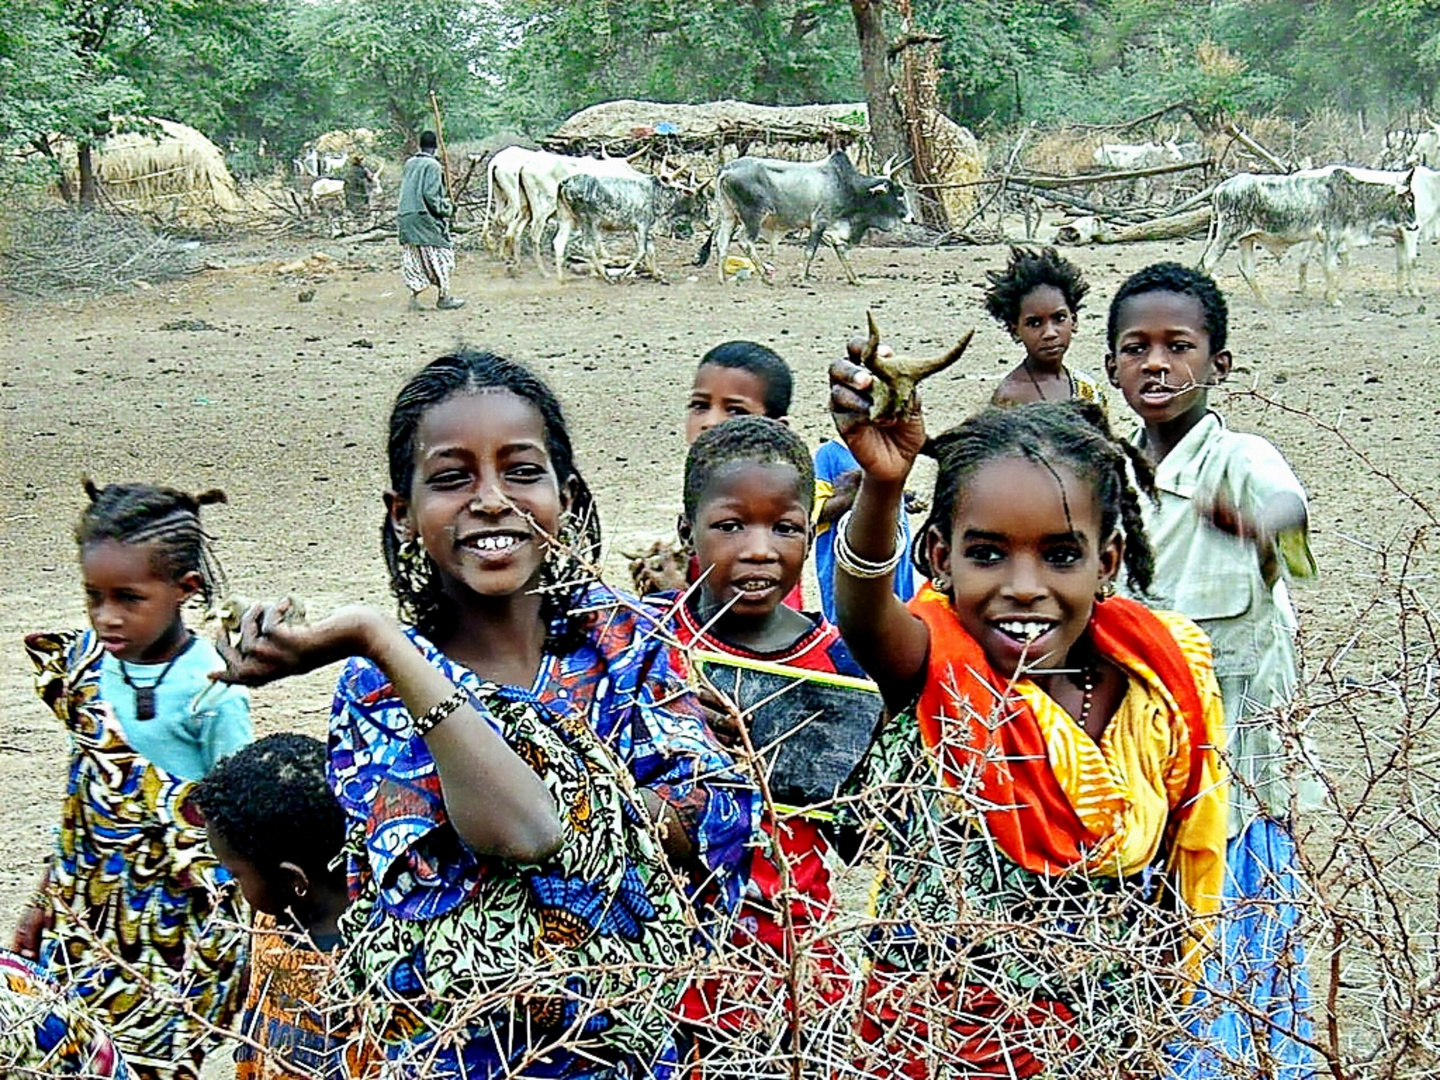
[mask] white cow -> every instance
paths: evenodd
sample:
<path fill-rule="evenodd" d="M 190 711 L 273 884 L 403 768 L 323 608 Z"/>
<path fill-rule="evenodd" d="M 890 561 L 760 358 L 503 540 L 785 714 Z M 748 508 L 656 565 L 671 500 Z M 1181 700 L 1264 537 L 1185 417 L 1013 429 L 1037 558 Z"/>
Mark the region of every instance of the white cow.
<path fill-rule="evenodd" d="M 1151 141 L 1141 144 L 1103 144 L 1096 148 L 1091 157 L 1095 165 L 1125 171 L 1182 163 L 1187 160 L 1185 149 L 1173 139 L 1167 139 L 1163 144 Z M 1198 144 L 1183 144 L 1187 147 L 1198 148 Z"/>
<path fill-rule="evenodd" d="M 306 200 L 310 210 L 331 217 L 337 217 L 346 209 L 345 192 L 345 180 L 341 178 L 321 177 L 310 182 Z M 367 204 L 373 209 L 383 190 L 381 183 L 382 164 L 372 171 L 368 171 L 366 187 Z"/>
<path fill-rule="evenodd" d="M 584 175 L 647 181 L 649 177 L 635 169 L 624 158 L 608 158 L 574 157 L 544 152 L 537 153 L 521 165 L 520 184 L 525 200 L 536 261 L 542 275 L 548 276 L 541 245 L 545 231 L 557 212 L 559 185 L 571 176 Z M 601 247 L 600 257 L 605 257 Z"/>
<path fill-rule="evenodd" d="M 1432 124 L 1430 128 L 1417 130 L 1399 129 L 1386 132 L 1382 152 L 1376 163 L 1377 168 L 1384 170 L 1401 169 L 1414 165 L 1440 167 L 1440 124 Z"/>
<path fill-rule="evenodd" d="M 492 226 L 497 220 L 504 228 L 499 244 L 499 254 L 508 263 L 512 263 L 516 256 L 520 236 L 529 222 L 529 210 L 521 188 L 520 173 L 524 164 L 541 153 L 518 146 L 511 146 L 500 150 L 492 156 L 487 166 L 487 195 L 483 234 L 488 244 Z"/>

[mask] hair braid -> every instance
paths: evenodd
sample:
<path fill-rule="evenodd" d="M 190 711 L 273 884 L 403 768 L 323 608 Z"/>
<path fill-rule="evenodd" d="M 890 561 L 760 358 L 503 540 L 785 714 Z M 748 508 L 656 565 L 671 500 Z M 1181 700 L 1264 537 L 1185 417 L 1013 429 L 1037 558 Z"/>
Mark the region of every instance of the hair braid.
<path fill-rule="evenodd" d="M 212 489 L 193 495 L 169 487 L 132 483 L 110 484 L 100 488 L 89 476 L 83 476 L 81 484 L 90 500 L 76 527 L 75 540 L 81 549 L 106 541 L 128 544 L 153 544 L 155 569 L 175 581 L 192 571 L 200 576 L 199 595 L 207 605 L 224 592 L 225 577 L 213 550 L 213 538 L 204 530 L 200 518 L 200 507 L 228 501 L 223 491 Z"/>

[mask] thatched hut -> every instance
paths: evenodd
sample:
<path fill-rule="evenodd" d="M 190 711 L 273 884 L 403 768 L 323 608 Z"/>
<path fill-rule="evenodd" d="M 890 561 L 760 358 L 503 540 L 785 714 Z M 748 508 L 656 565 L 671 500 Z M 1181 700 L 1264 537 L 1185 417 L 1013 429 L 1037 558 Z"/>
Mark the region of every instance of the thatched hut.
<path fill-rule="evenodd" d="M 626 99 L 598 104 L 574 114 L 541 143 L 547 149 L 559 153 L 641 157 L 656 162 L 668 157 L 671 162 L 686 162 L 701 178 L 714 174 L 723 163 L 748 153 L 799 160 L 820 159 L 836 149 L 848 150 L 861 168 L 867 167 L 868 114 L 863 102 L 793 106 L 767 106 L 732 100 L 695 104 L 675 104 Z"/>
<path fill-rule="evenodd" d="M 122 211 L 148 212 L 180 217 L 240 212 L 246 209 L 219 148 L 195 128 L 170 120 L 148 117 L 142 122 L 150 130 L 120 132 L 110 135 L 94 150 L 94 167 L 104 200 Z M 58 154 L 72 187 L 78 185 L 75 145 L 67 143 Z"/>

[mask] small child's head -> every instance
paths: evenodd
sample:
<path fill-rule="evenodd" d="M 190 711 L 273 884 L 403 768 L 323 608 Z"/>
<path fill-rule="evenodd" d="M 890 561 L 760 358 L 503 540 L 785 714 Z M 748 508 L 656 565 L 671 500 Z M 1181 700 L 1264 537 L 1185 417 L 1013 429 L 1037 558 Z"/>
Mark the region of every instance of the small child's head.
<path fill-rule="evenodd" d="M 142 484 L 113 484 L 100 488 L 86 477 L 83 485 L 90 500 L 75 529 L 90 620 L 104 648 L 123 661 L 142 662 L 167 654 L 185 633 L 180 609 L 197 594 L 207 604 L 213 601 L 224 580 L 199 517 L 202 506 L 225 501 L 223 492 L 209 491 L 194 496 L 171 488 Z"/>
<path fill-rule="evenodd" d="M 691 542 L 700 565 L 702 595 L 709 610 L 731 604 L 730 617 L 760 619 L 770 615 L 800 580 L 810 541 L 810 518 L 815 486 L 813 464 L 804 442 L 787 426 L 767 417 L 742 417 L 705 431 L 693 444 L 686 459 L 681 539 Z"/>
<path fill-rule="evenodd" d="M 572 592 L 585 586 L 570 553 L 588 560 L 600 550 L 600 527 L 590 491 L 578 468 L 560 404 L 551 389 L 527 368 L 488 352 L 463 350 L 435 360 L 410 379 L 397 396 L 390 419 L 388 444 L 390 480 L 381 542 L 401 615 L 430 636 L 446 636 L 458 615 L 455 597 L 471 594 L 494 599 L 540 593 L 542 617 L 549 626 L 558 616 L 570 632 Z M 541 588 L 574 580 L 575 589 Z M 559 551 L 549 538 L 558 538 L 565 548 Z"/>
<path fill-rule="evenodd" d="M 1078 267 L 1060 256 L 1052 246 L 1038 251 L 1013 246 L 1005 270 L 986 272 L 990 285 L 985 294 L 986 310 L 1009 331 L 1013 339 L 1025 347 L 1028 361 L 1058 368 L 1070 344 L 1078 312 L 1089 287 Z"/>
<path fill-rule="evenodd" d="M 1142 591 L 1149 587 L 1154 565 L 1141 521 L 1139 502 L 1126 470 L 1132 463 L 1143 486 L 1149 487 L 1152 473 L 1141 457 L 1111 436 L 1102 409 L 1088 402 L 1031 404 L 1009 409 L 988 409 L 929 442 L 927 449 L 939 463 L 931 512 L 913 547 L 915 565 L 952 599 L 961 624 L 980 643 L 997 674 L 1008 679 L 1022 664 L 1060 666 L 1086 631 L 1096 599 L 1108 594 L 1123 562 L 1131 584 Z"/>
<path fill-rule="evenodd" d="M 345 870 L 335 866 L 345 839 L 345 815 L 326 781 L 327 750 L 323 743 L 306 735 L 287 733 L 267 736 L 222 759 L 197 786 L 195 797 L 205 821 L 211 849 L 237 882 L 251 907 L 276 917 L 292 911 L 303 925 L 322 895 L 345 891 Z"/>
<path fill-rule="evenodd" d="M 737 416 L 758 415 L 781 421 L 788 415 L 793 391 L 792 375 L 786 362 L 772 350 L 755 342 L 731 341 L 716 346 L 703 356 L 697 368 L 687 407 L 686 444 L 693 444 L 701 433 Z"/>
<path fill-rule="evenodd" d="M 1228 377 L 1232 358 L 1227 348 L 1228 310 L 1222 292 L 1206 273 L 1172 262 L 1154 264 L 1134 273 L 1122 284 L 1111 303 L 1108 317 L 1106 369 L 1110 382 L 1122 391 L 1128 405 L 1149 428 L 1172 425 L 1187 431 L 1208 409 L 1208 388 Z"/>

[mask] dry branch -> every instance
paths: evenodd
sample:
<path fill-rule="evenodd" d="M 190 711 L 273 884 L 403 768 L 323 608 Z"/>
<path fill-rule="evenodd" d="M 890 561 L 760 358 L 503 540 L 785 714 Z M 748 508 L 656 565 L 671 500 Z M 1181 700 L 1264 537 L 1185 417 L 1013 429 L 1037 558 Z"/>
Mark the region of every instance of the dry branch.
<path fill-rule="evenodd" d="M 1286 173 L 1291 171 L 1287 165 L 1237 126 L 1233 121 L 1227 121 L 1225 125 L 1225 131 L 1230 134 L 1233 138 L 1272 166 L 1277 172 Z"/>
<path fill-rule="evenodd" d="M 712 936 L 716 947 L 662 972 L 610 970 L 608 983 L 625 987 L 608 1000 L 579 1002 L 575 1023 L 529 1055 L 578 1041 L 583 1024 L 601 1012 L 655 1015 L 663 982 L 672 989 L 693 977 L 726 981 L 755 1006 L 756 1026 L 710 1038 L 694 1062 L 707 1077 L 773 1079 L 894 1076 L 897 1056 L 875 1054 L 855 1033 L 867 994 L 862 963 L 873 951 L 895 941 L 931 960 L 905 976 L 910 998 L 936 1003 L 928 1033 L 903 1020 L 892 1027 L 907 1056 L 928 1061 L 933 1078 L 964 1075 L 946 1026 L 964 1020 L 1009 1045 L 1022 1038 L 1071 1075 L 1103 1080 L 1171 1075 L 1168 1053 L 1198 1041 L 1176 991 L 1188 978 L 1173 956 L 1174 918 L 1159 910 L 1137 913 L 1130 935 L 1114 942 L 1094 929 L 1129 899 L 1117 892 L 1056 894 L 1069 923 L 1005 892 L 967 888 L 954 858 L 935 860 L 937 852 L 986 854 L 987 837 L 963 824 L 984 819 L 975 792 L 962 784 L 943 790 L 926 762 L 911 775 L 870 782 L 815 810 L 856 824 L 849 885 L 837 885 L 829 916 L 809 939 L 798 934 L 787 904 L 780 911 L 790 955 L 762 957 L 734 948 L 724 925 Z M 1287 776 L 1311 769 L 1323 779 L 1324 795 L 1314 806 L 1291 802 L 1301 861 L 1296 932 L 1309 947 L 1316 1032 L 1285 1031 L 1312 1054 L 1312 1066 L 1297 1070 L 1270 1059 L 1231 1059 L 1223 1042 L 1198 1042 L 1216 1056 L 1215 1079 L 1297 1080 L 1324 1072 L 1333 1080 L 1432 1080 L 1440 1071 L 1440 707 L 1440 634 L 1431 551 L 1440 528 L 1433 502 L 1368 457 L 1341 419 L 1311 418 L 1334 453 L 1333 468 L 1356 484 L 1375 481 L 1405 500 L 1415 522 L 1393 538 L 1366 540 L 1368 593 L 1353 599 L 1352 637 L 1323 655 L 1307 655 L 1307 675 L 1293 704 L 1249 719 L 1275 732 Z M 1028 962 L 1038 978 L 1062 983 L 1078 1019 L 1016 1026 L 1031 1002 L 1025 995 L 1005 995 L 991 1014 L 972 1014 L 960 993 L 939 994 L 942 978 L 1008 993 L 1013 987 L 995 976 L 998 964 Z M 519 966 L 508 984 L 445 1001 L 435 1043 L 458 1036 L 480 1018 L 556 992 L 552 974 Z M 935 904 L 905 907 L 906 918 L 867 914 L 868 882 L 876 867 L 935 876 L 947 889 Z M 1283 1023 L 1233 992 L 1221 991 L 1201 1011 L 1227 1009 L 1262 1047 Z M 814 999 L 814 964 L 822 943 L 837 947 L 846 991 L 840 1000 L 822 1007 Z M 324 1008 L 383 1018 L 387 1004 L 337 988 Z M 1345 756 L 1324 766 L 1306 749 L 1306 729 L 1321 723 Z M 800 896 L 790 860 L 775 859 L 785 901 Z M 1242 390 L 1234 394 L 1293 415 L 1305 415 L 1301 407 Z M 767 777 L 757 775 L 771 819 L 782 822 L 796 816 L 773 803 Z M 755 771 L 764 749 L 745 737 L 735 755 Z M 1257 911 L 1230 907 L 1212 925 L 1216 932 Z M 949 801 L 950 821 L 925 815 L 938 790 Z M 151 987 L 180 1010 L 189 1008 L 176 987 Z M 1361 668 L 1351 646 L 1365 639 L 1373 667 Z M 587 576 L 596 573 L 594 552 L 573 553 Z M 408 1062 L 415 1075 L 425 1075 L 424 1057 Z M 925 848 L 907 842 L 928 835 L 937 842 Z"/>
<path fill-rule="evenodd" d="M 35 297 L 54 297 L 73 292 L 101 293 L 127 287 L 138 281 L 155 282 L 182 276 L 198 269 L 196 245 L 180 243 L 149 227 L 142 220 L 126 215 L 56 209 L 43 211 L 22 211 L 12 214 L 9 249 L 0 253 L 0 279 L 14 294 Z"/>
<path fill-rule="evenodd" d="M 1016 175 L 1012 180 L 1037 188 L 1055 188 L 1077 186 L 1091 186 L 1112 182 L 1132 180 L 1210 168 L 1215 164 L 1211 158 L 1198 161 L 1177 163 L 1114 172 L 1078 174 L 1072 176 Z"/>

